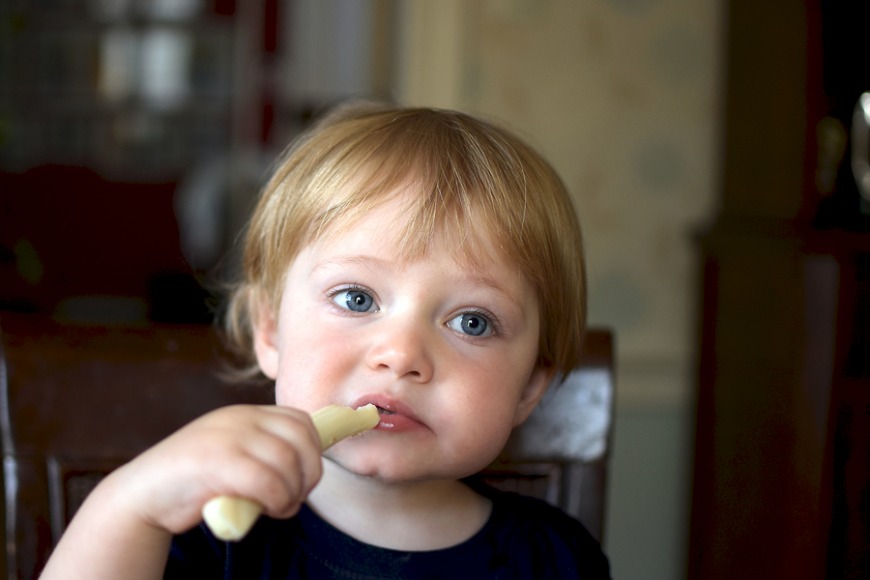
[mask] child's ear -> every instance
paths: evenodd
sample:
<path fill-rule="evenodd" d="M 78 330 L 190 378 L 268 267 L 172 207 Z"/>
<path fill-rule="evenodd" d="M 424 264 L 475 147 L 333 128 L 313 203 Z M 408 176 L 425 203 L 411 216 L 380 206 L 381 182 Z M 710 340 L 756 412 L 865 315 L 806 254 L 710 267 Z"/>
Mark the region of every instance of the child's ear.
<path fill-rule="evenodd" d="M 261 371 L 270 379 L 276 379 L 278 370 L 279 353 L 278 342 L 278 328 L 277 319 L 272 308 L 263 301 L 260 301 L 255 310 L 253 318 L 253 345 L 256 358 Z"/>
<path fill-rule="evenodd" d="M 525 387 L 518 403 L 514 419 L 514 426 L 519 425 L 525 421 L 534 409 L 547 390 L 555 375 L 555 369 L 550 366 L 546 366 L 538 364 L 533 370 L 528 382 Z"/>

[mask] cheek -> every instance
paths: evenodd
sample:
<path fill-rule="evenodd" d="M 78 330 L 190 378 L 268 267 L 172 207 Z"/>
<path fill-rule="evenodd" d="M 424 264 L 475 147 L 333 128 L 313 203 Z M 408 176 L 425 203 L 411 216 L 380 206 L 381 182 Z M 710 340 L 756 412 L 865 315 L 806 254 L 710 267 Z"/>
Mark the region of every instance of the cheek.
<path fill-rule="evenodd" d="M 506 443 L 511 431 L 508 421 L 481 420 L 480 416 L 474 416 L 466 429 L 454 431 L 463 434 L 460 438 L 456 439 L 452 446 L 450 454 L 460 477 L 473 474 L 487 467 L 496 459 Z"/>
<path fill-rule="evenodd" d="M 276 384 L 276 401 L 278 405 L 293 407 L 313 411 L 331 402 L 336 385 L 340 384 L 340 377 L 347 372 L 349 356 L 342 356 L 343 344 L 314 332 L 300 332 L 286 335 L 281 345 L 280 359 Z M 304 323 L 299 326 L 305 329 Z"/>
<path fill-rule="evenodd" d="M 519 390 L 515 383 L 500 383 L 495 376 L 483 383 L 487 388 L 481 388 L 481 383 L 477 383 L 477 389 L 471 388 L 459 392 L 448 401 L 444 401 L 445 407 L 459 425 L 453 430 L 458 436 L 457 444 L 466 450 L 476 449 L 479 454 L 495 456 L 501 450 L 513 427 L 517 401 L 514 392 Z"/>

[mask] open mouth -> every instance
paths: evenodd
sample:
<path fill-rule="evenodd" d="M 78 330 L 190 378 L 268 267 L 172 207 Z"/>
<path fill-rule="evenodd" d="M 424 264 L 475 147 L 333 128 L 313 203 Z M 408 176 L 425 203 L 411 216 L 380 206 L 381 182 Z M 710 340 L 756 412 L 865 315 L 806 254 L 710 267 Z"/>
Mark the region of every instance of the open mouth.
<path fill-rule="evenodd" d="M 359 399 L 356 404 L 371 404 L 375 406 L 380 418 L 380 422 L 376 428 L 378 431 L 394 433 L 406 433 L 425 432 L 431 429 L 416 415 L 412 406 L 400 400 L 396 400 L 384 395 L 368 395 Z"/>

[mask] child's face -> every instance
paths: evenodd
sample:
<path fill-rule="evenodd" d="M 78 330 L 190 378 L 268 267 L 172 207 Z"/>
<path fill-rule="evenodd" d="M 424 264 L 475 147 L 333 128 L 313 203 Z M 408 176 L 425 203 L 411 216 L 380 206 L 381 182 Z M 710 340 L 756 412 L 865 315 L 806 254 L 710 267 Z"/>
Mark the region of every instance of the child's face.
<path fill-rule="evenodd" d="M 304 249 L 289 269 L 277 319 L 264 315 L 254 332 L 257 354 L 263 373 L 276 380 L 276 403 L 312 411 L 330 403 L 356 407 L 372 402 L 386 410 L 377 429 L 333 447 L 327 456 L 348 470 L 394 482 L 463 477 L 484 468 L 501 450 L 513 426 L 524 420 L 546 388 L 552 373 L 536 365 L 540 322 L 537 299 L 529 283 L 509 264 L 493 258 L 473 268 L 454 257 L 452 240 L 435 239 L 428 254 L 419 260 L 401 261 L 395 239 L 404 222 L 400 199 L 386 203 L 353 227 Z"/>

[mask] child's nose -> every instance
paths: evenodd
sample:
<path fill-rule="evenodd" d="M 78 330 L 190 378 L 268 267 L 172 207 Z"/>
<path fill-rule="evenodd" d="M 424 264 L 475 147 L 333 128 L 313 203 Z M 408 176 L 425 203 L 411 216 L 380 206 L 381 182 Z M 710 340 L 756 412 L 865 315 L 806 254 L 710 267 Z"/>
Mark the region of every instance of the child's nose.
<path fill-rule="evenodd" d="M 367 354 L 367 363 L 371 369 L 391 372 L 398 378 L 408 379 L 420 383 L 425 383 L 431 380 L 434 372 L 434 365 L 431 354 L 431 350 L 427 345 L 427 338 L 425 330 L 418 325 L 411 322 L 406 321 L 402 323 L 385 325 L 377 335 Z"/>

